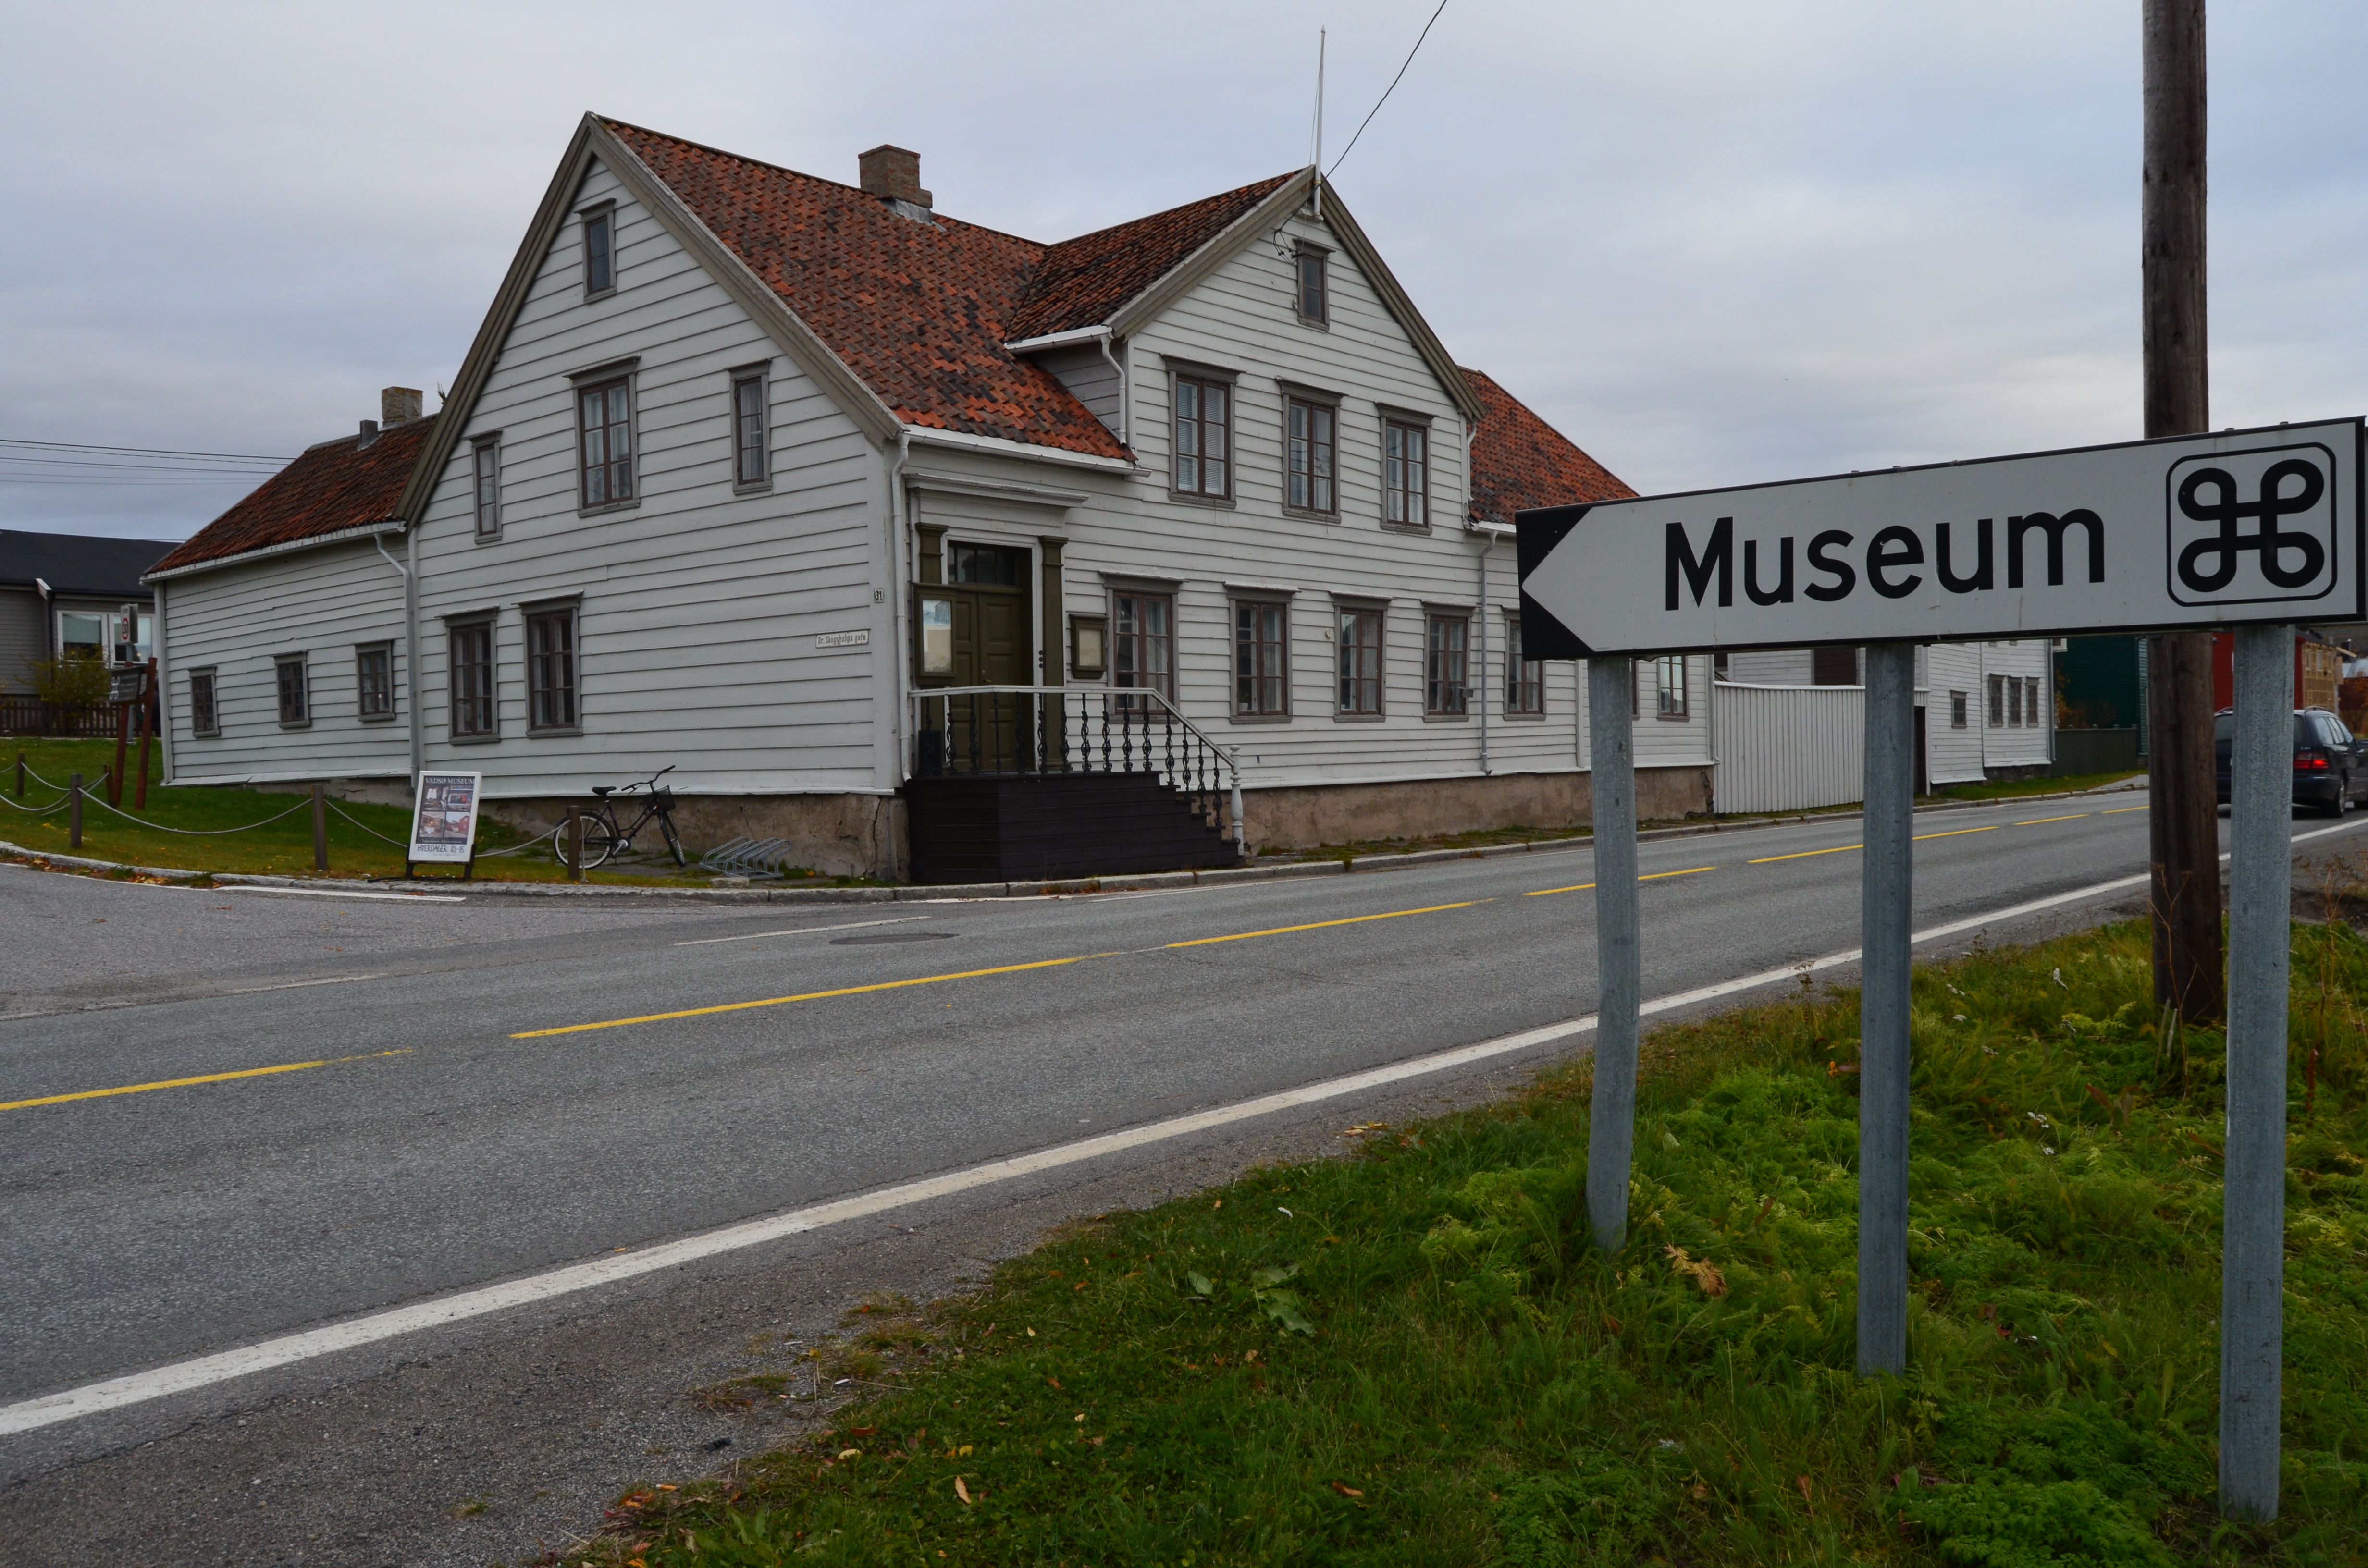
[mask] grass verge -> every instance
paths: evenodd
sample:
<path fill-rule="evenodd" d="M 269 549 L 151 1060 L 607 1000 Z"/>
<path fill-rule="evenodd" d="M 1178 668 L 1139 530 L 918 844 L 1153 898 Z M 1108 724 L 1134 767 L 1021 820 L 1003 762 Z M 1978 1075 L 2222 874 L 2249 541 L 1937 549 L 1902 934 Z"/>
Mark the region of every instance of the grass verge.
<path fill-rule="evenodd" d="M 2010 799 L 2027 795 L 2079 792 L 2105 785 L 2146 776 L 2143 769 L 2112 771 L 2093 774 L 1991 781 L 1946 786 L 1935 792 L 1931 799 L 1972 801 Z"/>
<path fill-rule="evenodd" d="M 2214 1512 L 2223 1039 L 2156 1024 L 2144 926 L 2129 925 L 1918 971 L 1909 1373 L 1896 1381 L 1854 1376 L 1855 994 L 1812 994 L 1654 1035 L 1640 1093 L 1630 1241 L 1612 1256 L 1586 1244 L 1582 1189 L 1590 1083 L 1585 1063 L 1547 1074 L 1517 1101 L 1409 1129 L 1354 1128 L 1360 1157 L 1263 1170 L 1221 1189 L 1090 1226 L 1001 1267 L 985 1290 L 919 1312 L 881 1312 L 826 1353 L 702 1395 L 712 1407 L 858 1393 L 820 1435 L 712 1478 L 649 1487 L 620 1500 L 603 1540 L 552 1561 L 663 1564 L 1508 1562 L 2144 1564 L 2183 1561 L 2368 1563 L 2368 1187 L 2362 998 L 2368 995 L 2368 946 L 2347 929 L 2296 927 L 2283 1517 L 2270 1528 L 2225 1527 Z"/>
<path fill-rule="evenodd" d="M 161 761 L 152 753 L 147 810 L 134 809 L 134 785 L 127 781 L 119 815 L 106 808 L 98 779 L 114 763 L 114 741 L 11 737 L 0 741 L 0 789 L 9 804 L 0 807 L 0 838 L 37 850 L 126 863 L 219 872 L 308 876 L 314 874 L 311 816 L 305 795 L 246 790 L 163 785 Z M 400 876 L 409 814 L 405 808 L 337 801 L 327 815 L 332 876 Z M 476 863 L 480 881 L 564 881 L 564 869 L 546 848 Z M 61 791 L 73 773 L 80 772 L 92 797 L 85 803 L 83 846 L 73 849 Z M 523 835 L 494 821 L 480 821 L 479 852 L 514 846 Z M 20 752 L 31 775 L 22 802 L 16 798 L 16 760 Z M 598 871 L 593 881 L 638 883 L 669 879 Z M 127 753 L 127 767 L 137 767 L 137 743 Z"/>

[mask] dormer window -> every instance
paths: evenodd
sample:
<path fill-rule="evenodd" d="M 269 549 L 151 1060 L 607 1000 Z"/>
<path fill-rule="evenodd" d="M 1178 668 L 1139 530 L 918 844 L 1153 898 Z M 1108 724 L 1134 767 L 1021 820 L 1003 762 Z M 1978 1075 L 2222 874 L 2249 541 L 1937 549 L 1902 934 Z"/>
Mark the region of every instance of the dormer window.
<path fill-rule="evenodd" d="M 603 206 L 585 211 L 582 216 L 585 291 L 587 298 L 606 294 L 615 289 L 615 267 L 613 225 L 614 210 L 612 206 Z"/>
<path fill-rule="evenodd" d="M 1297 312 L 1303 321 L 1315 324 L 1328 324 L 1328 253 L 1318 247 L 1302 244 L 1295 251 Z"/>

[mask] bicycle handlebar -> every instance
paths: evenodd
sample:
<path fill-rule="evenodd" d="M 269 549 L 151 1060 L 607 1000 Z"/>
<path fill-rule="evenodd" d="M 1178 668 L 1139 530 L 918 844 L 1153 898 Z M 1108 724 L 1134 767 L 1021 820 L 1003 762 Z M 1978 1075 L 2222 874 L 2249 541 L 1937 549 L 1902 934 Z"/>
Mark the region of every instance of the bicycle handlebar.
<path fill-rule="evenodd" d="M 636 791 L 654 788 L 659 779 L 674 770 L 677 765 L 668 765 L 646 779 L 633 782 L 622 787 L 613 793 L 627 794 Z"/>

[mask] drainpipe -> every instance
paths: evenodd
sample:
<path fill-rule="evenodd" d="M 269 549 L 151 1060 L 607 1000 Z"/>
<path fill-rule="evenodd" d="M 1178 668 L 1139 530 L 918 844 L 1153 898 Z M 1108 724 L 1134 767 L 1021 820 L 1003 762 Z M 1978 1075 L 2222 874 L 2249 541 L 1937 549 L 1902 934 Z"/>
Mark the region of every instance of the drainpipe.
<path fill-rule="evenodd" d="M 1105 325 L 1096 341 L 1102 356 L 1120 380 L 1120 440 L 1131 451 L 1131 381 L 1126 369 L 1113 354 L 1111 334 Z"/>
<path fill-rule="evenodd" d="M 384 560 L 398 572 L 404 582 L 405 667 L 404 676 L 409 687 L 406 698 L 409 767 L 415 784 L 423 766 L 423 729 L 417 644 L 417 597 L 415 573 L 385 550 L 382 534 L 374 534 L 371 540 Z M 406 557 L 415 556 L 410 530 L 405 528 Z"/>
<path fill-rule="evenodd" d="M 914 521 L 910 495 L 903 479 L 910 457 L 910 428 L 900 428 L 897 454 L 889 470 L 890 590 L 893 599 L 892 631 L 896 645 L 892 666 L 894 673 L 894 711 L 891 730 L 896 751 L 895 776 L 900 786 L 905 778 L 908 758 L 905 723 L 911 677 L 907 666 L 911 639 L 909 634 L 910 585 L 917 576 L 913 558 Z"/>
<path fill-rule="evenodd" d="M 1482 777 L 1490 777 L 1490 713 L 1488 702 L 1488 677 L 1490 666 L 1490 623 L 1493 612 L 1489 598 L 1488 564 L 1497 540 L 1494 531 L 1482 528 L 1483 545 L 1479 557 L 1480 643 L 1480 677 L 1477 684 L 1481 706 L 1479 759 Z"/>

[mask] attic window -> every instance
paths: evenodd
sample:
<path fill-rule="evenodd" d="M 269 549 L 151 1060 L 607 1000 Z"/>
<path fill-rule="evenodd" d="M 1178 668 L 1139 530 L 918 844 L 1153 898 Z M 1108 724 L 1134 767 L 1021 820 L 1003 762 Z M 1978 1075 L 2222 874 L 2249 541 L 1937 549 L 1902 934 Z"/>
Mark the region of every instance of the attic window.
<path fill-rule="evenodd" d="M 1328 324 L 1328 253 L 1320 248 L 1303 244 L 1295 252 L 1296 301 L 1297 312 L 1303 321 L 1315 324 Z"/>
<path fill-rule="evenodd" d="M 615 267 L 613 235 L 614 207 L 603 206 L 586 211 L 582 215 L 585 292 L 587 298 L 610 292 L 615 287 Z"/>

